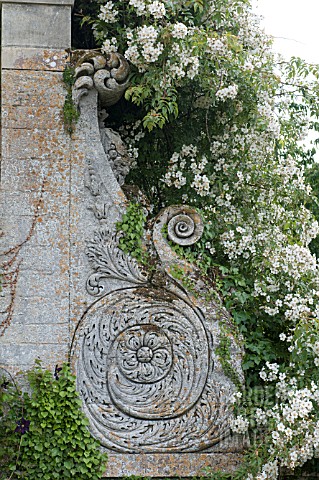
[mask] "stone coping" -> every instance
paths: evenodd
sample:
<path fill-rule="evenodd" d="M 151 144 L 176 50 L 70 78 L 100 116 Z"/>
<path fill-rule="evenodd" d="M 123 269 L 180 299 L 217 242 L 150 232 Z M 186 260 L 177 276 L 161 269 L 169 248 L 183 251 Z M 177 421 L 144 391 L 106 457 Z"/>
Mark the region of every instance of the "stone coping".
<path fill-rule="evenodd" d="M 39 4 L 46 5 L 52 5 L 69 6 L 73 6 L 74 4 L 74 0 L 0 0 L 0 4 L 6 4 L 10 3 L 15 4 L 36 4 L 41 5 Z"/>

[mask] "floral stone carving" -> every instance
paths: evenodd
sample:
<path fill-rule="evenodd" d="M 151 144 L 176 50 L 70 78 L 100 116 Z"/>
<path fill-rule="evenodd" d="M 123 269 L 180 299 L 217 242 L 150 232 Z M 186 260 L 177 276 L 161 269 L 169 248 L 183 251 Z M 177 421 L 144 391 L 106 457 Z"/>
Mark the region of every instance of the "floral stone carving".
<path fill-rule="evenodd" d="M 214 366 L 211 355 L 213 341 L 202 316 L 182 299 L 161 289 L 147 288 L 131 288 L 110 293 L 94 305 L 86 315 L 78 345 L 79 357 L 77 371 L 79 387 L 93 432 L 105 447 L 122 452 L 181 452 L 202 450 L 216 444 L 229 433 L 228 417 L 225 413 L 225 402 L 231 391 L 219 392 L 214 377 Z"/>
<path fill-rule="evenodd" d="M 101 214 L 101 205 L 108 205 L 108 212 L 116 211 L 118 215 L 125 210 L 125 204 L 120 205 L 121 190 L 116 173 L 112 169 L 112 159 L 109 153 L 114 147 L 113 134 L 103 127 L 103 156 L 94 159 L 88 153 L 86 185 L 93 199 L 92 210 L 99 225 L 88 240 L 86 252 L 90 268 L 86 288 L 88 293 L 95 298 L 78 325 L 71 352 L 77 376 L 77 386 L 83 401 L 83 407 L 89 420 L 92 433 L 107 449 L 123 453 L 219 452 L 223 441 L 230 438 L 231 400 L 235 387 L 223 372 L 215 350 L 219 342 L 220 322 L 231 322 L 228 313 L 218 304 L 201 297 L 202 286 L 199 280 L 196 298 L 186 290 L 181 280 L 172 277 L 171 265 L 179 266 L 188 275 L 198 276 L 196 268 L 179 258 L 172 250 L 169 242 L 188 246 L 199 240 L 203 232 L 202 220 L 195 210 L 186 206 L 174 206 L 164 209 L 152 223 L 153 236 L 148 235 L 148 247 L 156 265 L 152 271 L 140 267 L 135 260 L 120 250 L 112 214 Z M 80 101 L 82 125 L 91 120 L 92 103 L 97 102 L 97 86 L 93 86 Z M 236 372 L 241 376 L 240 363 L 241 351 L 232 338 L 232 351 Z M 168 239 L 162 233 L 166 229 Z"/>

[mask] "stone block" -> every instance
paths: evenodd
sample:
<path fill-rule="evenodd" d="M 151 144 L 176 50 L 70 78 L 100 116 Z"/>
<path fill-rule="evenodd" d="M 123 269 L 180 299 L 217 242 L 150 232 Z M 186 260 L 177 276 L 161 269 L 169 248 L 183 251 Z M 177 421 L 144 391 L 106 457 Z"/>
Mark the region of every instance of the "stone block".
<path fill-rule="evenodd" d="M 60 271 L 60 267 L 61 263 L 65 260 L 63 256 L 68 255 L 68 249 L 66 248 L 62 250 L 55 245 L 45 246 L 47 247 L 40 246 L 36 246 L 26 243 L 21 254 L 22 256 L 22 261 L 20 267 L 20 272 L 36 272 L 39 276 L 48 275 L 52 275 L 54 274 L 59 275 Z"/>
<path fill-rule="evenodd" d="M 2 7 L 2 47 L 9 47 L 58 48 L 64 49 L 70 47 L 71 43 L 71 7 L 67 5 L 20 4 L 4 3 Z"/>
<path fill-rule="evenodd" d="M 30 192 L 35 191 L 39 191 L 49 168 L 49 161 L 33 159 L 26 159 L 15 162 L 11 159 L 3 158 L 1 168 L 2 166 L 1 173 L 2 173 L 1 180 L 1 186 L 3 190 L 26 191 Z"/>
<path fill-rule="evenodd" d="M 5 47 L 2 47 L 2 69 L 27 70 L 45 71 L 56 72 L 60 72 L 64 70 L 66 60 L 68 59 L 69 55 L 67 51 L 59 49 L 48 49 L 28 47 L 14 47 L 9 46 Z"/>
<path fill-rule="evenodd" d="M 40 296 L 48 298 L 60 298 L 68 295 L 67 289 L 68 279 L 66 275 L 49 275 L 42 272 L 41 276 L 33 271 L 25 272 L 27 271 L 21 271 L 18 278 L 18 282 L 16 290 L 16 296 L 19 297 L 23 296 L 26 297 L 38 297 Z"/>
<path fill-rule="evenodd" d="M 13 129 L 3 129 L 2 144 L 3 147 L 2 154 L 5 158 L 14 160 L 39 159 L 47 160 L 48 158 L 63 159 L 68 146 L 69 140 L 63 131 L 40 131 L 15 128 Z"/>
<path fill-rule="evenodd" d="M 62 110 L 60 106 L 53 107 L 49 107 L 39 103 L 35 105 L 22 106 L 18 105 L 7 105 L 2 108 L 2 127 L 6 129 L 9 128 L 17 128 L 17 126 L 22 129 L 28 129 L 32 130 L 36 129 L 41 130 L 49 130 L 61 128 L 62 124 Z"/>
<path fill-rule="evenodd" d="M 0 5 L 3 4 L 7 3 L 12 4 L 40 4 L 47 5 L 45 4 L 52 5 L 66 5 L 73 6 L 74 4 L 74 0 L 0 0 Z"/>
<path fill-rule="evenodd" d="M 0 339 L 0 366 L 10 367 L 14 370 L 16 365 L 21 369 L 25 370 L 33 367 L 36 359 L 41 360 L 44 368 L 54 369 L 54 365 L 67 361 L 68 353 L 68 346 L 60 344 L 42 344 L 38 345 L 32 344 L 14 345 L 3 344 L 2 336 Z"/>
<path fill-rule="evenodd" d="M 63 106 L 66 93 L 63 82 L 61 73 L 56 72 L 20 71 L 3 70 L 2 75 L 2 103 L 3 107 L 20 106 L 39 108 L 40 105 L 44 105 L 46 108 L 53 107 L 62 108 Z"/>
<path fill-rule="evenodd" d="M 20 345 L 21 347 L 26 344 L 31 345 L 45 345 L 54 344 L 69 345 L 69 334 L 68 323 L 58 323 L 57 321 L 49 325 L 43 324 L 37 324 L 17 323 L 16 321 L 12 321 L 5 334 L 2 345 Z"/>
<path fill-rule="evenodd" d="M 13 215 L 7 216 L 5 211 L 2 207 L 0 221 L 2 232 L 2 236 L 0 236 L 0 256 L 11 250 L 11 249 L 25 241 L 30 232 L 34 216 L 34 215 L 25 216 L 17 215 Z"/>
<path fill-rule="evenodd" d="M 61 215 L 44 215 L 40 214 L 37 218 L 34 214 L 30 215 L 17 215 L 7 216 L 5 210 L 0 218 L 2 229 L 2 234 L 0 238 L 0 255 L 2 255 L 18 245 L 23 244 L 27 241 L 28 245 L 35 246 L 51 247 L 52 245 L 56 245 L 60 248 L 69 240 L 65 233 L 67 230 L 66 219 L 61 223 Z M 34 228 L 32 229 L 33 222 L 35 222 Z M 58 234 L 58 238 L 54 236 Z"/>
<path fill-rule="evenodd" d="M 13 321 L 17 323 L 31 324 L 36 324 L 49 325 L 57 323 L 68 322 L 69 302 L 69 298 L 66 296 L 58 298 L 51 298 L 36 296 L 38 297 L 29 297 L 21 296 L 17 301 L 17 310 L 14 315 Z"/>
<path fill-rule="evenodd" d="M 30 216 L 34 215 L 39 197 L 38 192 L 26 192 L 6 191 L 2 190 L 0 193 L 0 211 L 4 213 L 8 217 L 12 216 L 16 217 L 21 216 Z"/>
<path fill-rule="evenodd" d="M 34 235 L 30 238 L 29 245 L 47 246 L 51 246 L 56 245 L 60 248 L 64 247 L 68 241 L 67 232 L 67 219 L 66 217 L 62 223 L 61 220 L 61 215 L 40 215 L 36 223 L 34 231 Z"/>
<path fill-rule="evenodd" d="M 207 477 L 207 469 L 214 471 L 222 470 L 224 472 L 231 472 L 236 470 L 239 466 L 242 458 L 240 454 L 235 453 L 209 454 L 205 453 L 185 454 L 181 453 L 177 454 L 149 454 L 145 455 L 125 454 L 121 454 L 110 452 L 108 454 L 108 462 L 106 466 L 106 471 L 103 476 L 107 478 L 115 478 L 128 476 L 164 478 L 168 476 L 177 478 L 190 477 Z"/>

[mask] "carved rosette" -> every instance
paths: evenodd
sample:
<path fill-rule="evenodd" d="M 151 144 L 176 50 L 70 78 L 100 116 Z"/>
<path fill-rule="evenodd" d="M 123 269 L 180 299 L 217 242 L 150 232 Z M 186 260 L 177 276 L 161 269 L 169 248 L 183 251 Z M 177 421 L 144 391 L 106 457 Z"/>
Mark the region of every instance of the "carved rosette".
<path fill-rule="evenodd" d="M 212 338 L 205 325 L 205 320 L 199 312 L 181 298 L 162 289 L 147 288 L 133 288 L 113 292 L 94 304 L 85 316 L 77 336 L 76 348 L 78 360 L 77 367 L 77 382 L 93 432 L 105 447 L 120 452 L 182 452 L 204 450 L 217 443 L 228 434 L 227 417 L 223 411 L 226 401 L 221 399 L 214 378 L 214 367 L 211 356 Z M 230 392 L 222 392 L 227 396 Z"/>

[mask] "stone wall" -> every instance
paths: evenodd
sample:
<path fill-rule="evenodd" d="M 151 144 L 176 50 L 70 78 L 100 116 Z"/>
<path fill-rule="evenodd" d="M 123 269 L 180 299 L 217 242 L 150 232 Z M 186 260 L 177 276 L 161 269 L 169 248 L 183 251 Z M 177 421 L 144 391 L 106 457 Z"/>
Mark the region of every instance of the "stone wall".
<path fill-rule="evenodd" d="M 67 359 L 69 344 L 69 312 L 70 308 L 69 275 L 70 247 L 69 229 L 70 189 L 70 138 L 63 128 L 62 111 L 65 95 L 62 73 L 69 54 L 64 50 L 70 47 L 70 23 L 72 1 L 63 0 L 45 1 L 2 1 L 1 109 L 2 121 L 1 197 L 0 209 L 2 233 L 1 244 L 2 283 L 0 329 L 0 364 L 12 371 L 31 367 L 37 357 L 48 367 Z"/>
<path fill-rule="evenodd" d="M 98 114 L 98 99 L 108 107 L 116 102 L 128 83 L 122 56 L 107 58 L 97 55 L 76 65 L 77 79 L 74 90 L 81 113 L 76 129 L 71 136 L 65 131 L 62 114 L 66 93 L 62 73 L 69 59 L 72 0 L 0 0 L 2 7 L 1 109 L 2 114 L 1 203 L 1 246 L 2 290 L 0 296 L 0 367 L 13 373 L 31 368 L 36 358 L 53 371 L 55 366 L 69 359 L 77 376 L 77 386 L 94 435 L 108 451 L 109 459 L 105 477 L 136 475 L 159 477 L 168 476 L 191 476 L 202 473 L 204 466 L 232 471 L 240 462 L 243 440 L 230 435 L 231 399 L 235 388 L 233 382 L 226 377 L 216 351 L 221 335 L 220 322 L 231 325 L 230 315 L 215 300 L 209 301 L 199 271 L 177 258 L 163 234 L 166 225 L 169 236 L 174 229 L 173 242 L 185 245 L 196 242 L 203 232 L 198 213 L 185 206 L 169 207 L 150 223 L 145 245 L 154 261 L 156 273 L 142 271 L 132 258 L 119 250 L 114 227 L 129 203 L 121 187 L 123 174 L 129 163 L 121 138 L 104 125 Z M 154 344 L 135 352 L 133 371 L 125 367 L 130 342 L 150 335 L 158 342 L 164 365 L 152 364 Z M 172 263 L 196 280 L 197 295 L 186 291 L 184 285 L 172 276 Z M 229 332 L 235 371 L 241 376 L 240 360 L 242 352 Z M 136 379 L 148 361 L 153 377 Z"/>

